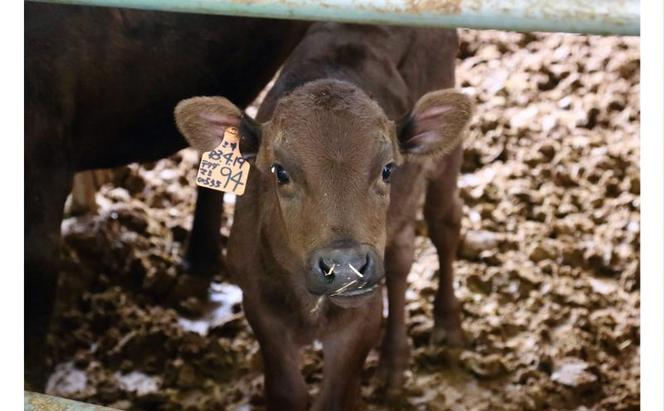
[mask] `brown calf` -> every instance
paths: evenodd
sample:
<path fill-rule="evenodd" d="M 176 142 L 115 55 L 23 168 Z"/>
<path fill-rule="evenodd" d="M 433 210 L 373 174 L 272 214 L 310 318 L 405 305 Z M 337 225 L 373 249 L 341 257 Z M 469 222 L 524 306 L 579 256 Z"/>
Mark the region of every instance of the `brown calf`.
<path fill-rule="evenodd" d="M 426 91 L 453 86 L 454 57 L 457 49 L 456 32 L 448 30 L 375 27 L 323 23 L 314 25 L 290 57 L 254 121 L 223 97 L 198 97 L 182 101 L 176 108 L 177 125 L 192 146 L 204 151 L 216 148 L 227 126 L 240 128 L 242 154 L 253 162 L 245 195 L 238 200 L 228 250 L 229 271 L 243 289 L 245 313 L 260 343 L 264 364 L 267 407 L 271 410 L 300 410 L 308 408 L 307 390 L 299 369 L 299 347 L 316 339 L 322 340 L 325 360 L 323 385 L 313 410 L 353 410 L 357 404 L 361 370 L 368 351 L 376 344 L 382 318 L 381 279 L 387 277 L 390 311 L 382 361 L 389 389 L 399 389 L 408 359 L 404 314 L 405 281 L 413 259 L 414 221 L 420 197 L 427 193 L 426 214 L 441 261 L 441 285 L 436 301 L 436 339 L 445 334 L 457 343 L 461 337 L 457 304 L 453 294 L 451 265 L 458 238 L 460 209 L 455 196 L 463 130 L 471 116 L 472 104 L 466 96 L 453 90 Z"/>

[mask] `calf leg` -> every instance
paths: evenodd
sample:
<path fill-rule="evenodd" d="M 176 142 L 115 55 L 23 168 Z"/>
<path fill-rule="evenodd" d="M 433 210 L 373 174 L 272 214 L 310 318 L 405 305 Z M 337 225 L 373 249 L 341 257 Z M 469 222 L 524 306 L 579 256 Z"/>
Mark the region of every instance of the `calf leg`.
<path fill-rule="evenodd" d="M 409 224 L 397 234 L 386 248 L 385 258 L 386 280 L 388 294 L 389 310 L 386 329 L 381 351 L 379 375 L 385 385 L 388 397 L 396 395 L 400 392 L 404 382 L 404 372 L 408 365 L 410 355 L 405 320 L 405 293 L 407 286 L 407 277 L 414 259 L 414 243 L 415 235 L 413 226 Z"/>
<path fill-rule="evenodd" d="M 43 391 L 48 373 L 46 362 L 47 354 L 47 335 L 54 306 L 58 279 L 58 262 L 60 242 L 60 226 L 63 215 L 64 204 L 71 186 L 73 173 L 63 168 L 63 163 L 45 156 L 41 159 L 27 155 L 26 160 L 25 191 L 24 267 L 25 271 L 24 300 L 24 319 L 25 378 L 28 389 Z M 52 151 L 54 157 L 58 151 Z"/>
<path fill-rule="evenodd" d="M 308 393 L 305 382 L 300 371 L 300 357 L 299 348 L 293 339 L 290 330 L 284 327 L 283 322 L 271 315 L 269 308 L 262 306 L 255 302 L 244 300 L 244 308 L 247 318 L 259 342 L 264 371 L 266 411 L 290 411 L 307 410 L 308 404 Z"/>
<path fill-rule="evenodd" d="M 198 187 L 193 223 L 185 257 L 188 271 L 195 275 L 209 277 L 222 270 L 223 265 L 222 260 L 220 227 L 221 227 L 223 208 L 223 193 L 215 190 Z"/>
<path fill-rule="evenodd" d="M 353 411 L 358 407 L 361 390 L 361 373 L 368 353 L 378 340 L 380 331 L 382 304 L 382 293 L 377 293 L 373 299 L 362 307 L 350 310 L 340 317 L 328 327 L 328 331 L 323 338 L 324 362 L 323 383 L 320 395 L 311 410 L 332 411 Z"/>
<path fill-rule="evenodd" d="M 439 261 L 439 286 L 434 303 L 434 327 L 431 337 L 431 341 L 436 344 L 444 342 L 452 346 L 461 346 L 464 340 L 460 319 L 460 305 L 454 294 L 453 283 L 453 264 L 459 242 L 462 213 L 462 206 L 458 197 L 457 180 L 461 158 L 461 148 L 446 159 L 446 166 L 442 168 L 440 174 L 430 181 L 427 188 L 424 212 L 430 237 L 437 250 Z"/>

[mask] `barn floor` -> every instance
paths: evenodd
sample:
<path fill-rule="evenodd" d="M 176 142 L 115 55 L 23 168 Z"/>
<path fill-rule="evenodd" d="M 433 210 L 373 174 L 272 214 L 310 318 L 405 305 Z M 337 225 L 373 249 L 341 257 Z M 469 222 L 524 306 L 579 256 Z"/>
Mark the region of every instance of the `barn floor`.
<path fill-rule="evenodd" d="M 552 34 L 525 34 L 463 30 L 457 83 L 478 100 L 478 110 L 467 139 L 460 190 L 464 202 L 463 241 L 456 264 L 456 292 L 463 306 L 463 325 L 468 337 L 467 347 L 455 350 L 428 346 L 437 258 L 422 223 L 408 296 L 409 328 L 413 353 L 405 396 L 398 402 L 385 403 L 372 377 L 378 357 L 372 352 L 364 372 L 363 397 L 367 410 L 639 410 L 640 290 L 639 39 Z M 181 274 L 181 259 L 193 209 L 196 153 L 188 149 L 154 164 L 124 167 L 98 194 L 99 215 L 67 218 L 63 224 L 65 243 L 59 310 L 50 342 L 54 369 L 48 393 L 129 410 L 263 410 L 262 380 L 256 343 L 240 311 L 240 293 L 220 276 L 210 289 L 211 302 L 203 307 L 185 296 L 196 285 Z M 321 379 L 321 352 L 315 347 L 305 350 L 303 372 L 314 394 Z"/>

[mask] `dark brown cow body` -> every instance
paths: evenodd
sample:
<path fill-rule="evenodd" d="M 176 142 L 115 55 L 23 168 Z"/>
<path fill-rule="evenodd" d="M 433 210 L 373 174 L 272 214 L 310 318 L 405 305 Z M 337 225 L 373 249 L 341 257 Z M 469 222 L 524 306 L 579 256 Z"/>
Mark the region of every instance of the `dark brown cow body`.
<path fill-rule="evenodd" d="M 57 260 L 63 205 L 70 188 L 74 172 L 88 169 L 112 167 L 133 162 L 153 161 L 171 154 L 187 145 L 172 122 L 172 106 L 181 99 L 194 94 L 212 91 L 229 95 L 243 107 L 250 103 L 269 80 L 302 36 L 308 24 L 294 22 L 40 4 L 25 2 L 25 77 L 26 81 L 25 142 L 25 310 L 26 372 L 34 390 L 43 385 L 44 343 L 57 282 Z M 220 239 L 221 194 L 207 190 L 200 190 L 188 259 L 202 267 L 216 261 L 219 255 L 218 243 L 209 248 L 204 245 Z"/>
<path fill-rule="evenodd" d="M 436 337 L 447 336 L 453 343 L 461 340 L 458 308 L 452 289 L 452 262 L 459 234 L 460 212 L 456 196 L 456 178 L 461 157 L 460 137 L 473 107 L 467 97 L 449 90 L 424 93 L 454 86 L 454 60 L 458 45 L 456 31 L 322 23 L 314 25 L 287 61 L 273 89 L 267 94 L 254 123 L 224 98 L 202 97 L 186 100 L 176 107 L 177 125 L 192 145 L 204 151 L 216 147 L 226 126 L 240 127 L 242 154 L 254 158 L 245 195 L 238 199 L 228 250 L 229 271 L 243 289 L 245 313 L 259 341 L 264 364 L 267 407 L 271 410 L 301 410 L 309 407 L 307 390 L 299 368 L 299 347 L 318 338 L 323 344 L 325 364 L 322 392 L 311 408 L 318 410 L 354 410 L 360 391 L 360 373 L 369 350 L 376 344 L 380 329 L 382 302 L 379 283 L 386 276 L 390 301 L 388 325 L 382 355 L 382 365 L 389 390 L 399 390 L 409 357 L 404 320 L 405 281 L 413 259 L 414 225 L 419 202 L 426 191 L 426 214 L 441 263 L 441 285 L 436 301 Z M 401 164 L 391 176 L 393 164 Z"/>

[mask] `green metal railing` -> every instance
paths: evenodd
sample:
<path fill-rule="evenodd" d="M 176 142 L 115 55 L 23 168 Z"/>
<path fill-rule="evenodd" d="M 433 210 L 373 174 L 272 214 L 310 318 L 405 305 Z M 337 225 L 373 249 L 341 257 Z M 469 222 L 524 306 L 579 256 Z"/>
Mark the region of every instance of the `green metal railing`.
<path fill-rule="evenodd" d="M 118 410 L 97 405 L 89 404 L 57 397 L 37 393 L 26 391 L 24 391 L 24 411 L 118 411 Z"/>
<path fill-rule="evenodd" d="M 315 20 L 419 26 L 458 27 L 523 31 L 539 31 L 631 35 L 640 35 L 640 0 L 32 0 L 53 3 L 116 7 L 183 12 L 292 19 Z"/>

